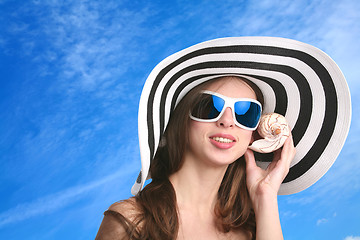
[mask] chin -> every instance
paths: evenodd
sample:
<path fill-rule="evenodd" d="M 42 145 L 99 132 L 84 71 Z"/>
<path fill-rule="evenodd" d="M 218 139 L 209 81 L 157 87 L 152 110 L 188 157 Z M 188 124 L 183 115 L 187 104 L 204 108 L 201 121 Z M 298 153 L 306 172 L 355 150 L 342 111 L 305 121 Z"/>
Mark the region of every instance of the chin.
<path fill-rule="evenodd" d="M 218 167 L 223 166 L 227 166 L 231 164 L 236 161 L 239 157 L 220 156 L 219 157 L 215 159 L 214 160 L 212 156 L 209 160 L 210 161 L 215 165 L 220 166 Z"/>

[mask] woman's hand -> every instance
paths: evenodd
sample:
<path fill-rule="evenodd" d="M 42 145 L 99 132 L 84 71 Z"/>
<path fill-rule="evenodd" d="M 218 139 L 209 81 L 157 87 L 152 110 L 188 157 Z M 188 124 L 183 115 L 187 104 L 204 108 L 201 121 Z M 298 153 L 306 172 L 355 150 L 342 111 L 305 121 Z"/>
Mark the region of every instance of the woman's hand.
<path fill-rule="evenodd" d="M 293 142 L 292 136 L 291 134 L 284 144 L 283 148 L 278 150 L 274 154 L 274 158 L 266 170 L 264 170 L 256 165 L 255 159 L 252 150 L 248 149 L 245 153 L 247 181 L 247 185 L 251 200 L 252 200 L 253 204 L 257 204 L 259 199 L 259 198 L 270 197 L 276 197 L 281 184 L 288 173 L 291 162 L 295 155 L 296 151 Z"/>
<path fill-rule="evenodd" d="M 253 206 L 256 218 L 256 240 L 283 240 L 283 236 L 280 221 L 277 200 L 277 194 L 281 184 L 289 171 L 290 164 L 295 155 L 296 152 L 291 134 L 284 144 L 283 148 L 278 150 L 274 154 L 274 159 L 269 165 L 266 170 L 264 170 L 257 166 L 255 160 L 253 152 L 249 149 L 245 152 L 246 168 L 246 180 L 249 193 Z"/>

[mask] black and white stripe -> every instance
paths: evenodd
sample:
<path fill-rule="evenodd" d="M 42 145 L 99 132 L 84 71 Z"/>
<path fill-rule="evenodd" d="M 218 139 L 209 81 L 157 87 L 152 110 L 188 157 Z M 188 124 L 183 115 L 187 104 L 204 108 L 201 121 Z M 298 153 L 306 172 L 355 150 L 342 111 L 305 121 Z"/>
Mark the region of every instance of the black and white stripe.
<path fill-rule="evenodd" d="M 297 152 L 289 172 L 280 189 L 280 194 L 289 194 L 301 191 L 314 183 L 326 172 L 336 159 L 345 141 L 351 120 L 351 113 L 350 94 L 345 79 L 340 70 L 330 57 L 315 47 L 297 41 L 281 38 L 259 37 L 242 37 L 217 39 L 198 44 L 170 56 L 157 65 L 147 79 L 141 97 L 139 109 L 139 135 L 142 164 L 142 173 L 141 180 L 133 189 L 133 193 L 137 192 L 142 186 L 148 174 L 149 166 L 168 121 L 171 112 L 183 96 L 195 86 L 205 81 L 224 75 L 239 75 L 257 84 L 264 94 L 264 112 L 276 112 L 286 116 L 290 124 Z M 266 167 L 266 156 L 262 161 L 258 161 L 259 165 Z"/>

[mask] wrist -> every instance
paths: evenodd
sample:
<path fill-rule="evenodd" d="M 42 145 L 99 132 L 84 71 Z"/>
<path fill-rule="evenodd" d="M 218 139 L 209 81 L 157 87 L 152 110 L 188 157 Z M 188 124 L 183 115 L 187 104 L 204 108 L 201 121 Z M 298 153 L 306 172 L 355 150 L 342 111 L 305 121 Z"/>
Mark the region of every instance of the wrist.
<path fill-rule="evenodd" d="M 255 197 L 253 199 L 253 206 L 255 214 L 262 211 L 278 211 L 278 204 L 277 195 L 278 194 L 270 192 L 272 193 L 267 193 L 259 194 Z"/>
<path fill-rule="evenodd" d="M 283 240 L 283 238 L 279 214 L 278 207 L 277 195 L 273 195 L 267 194 L 269 195 L 263 195 L 259 196 L 255 201 L 253 206 L 255 215 L 257 230 L 256 229 L 257 240 Z"/>

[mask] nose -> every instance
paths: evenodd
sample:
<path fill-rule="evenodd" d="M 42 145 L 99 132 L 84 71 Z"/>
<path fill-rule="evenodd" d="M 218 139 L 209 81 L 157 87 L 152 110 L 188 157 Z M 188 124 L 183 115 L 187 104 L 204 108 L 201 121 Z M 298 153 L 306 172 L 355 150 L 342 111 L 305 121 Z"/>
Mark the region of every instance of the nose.
<path fill-rule="evenodd" d="M 234 122 L 232 114 L 232 111 L 230 107 L 227 107 L 224 112 L 223 114 L 217 122 L 217 126 L 219 127 L 223 127 L 227 128 L 230 127 L 234 127 Z"/>

